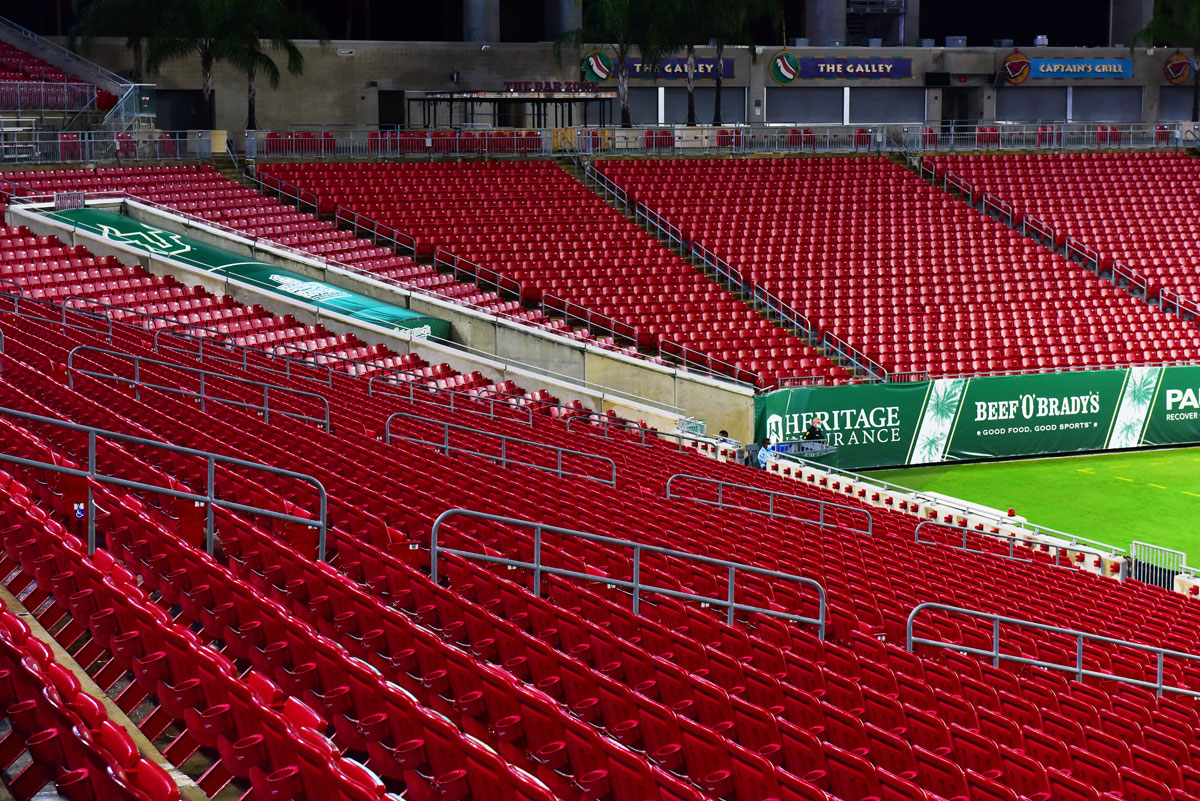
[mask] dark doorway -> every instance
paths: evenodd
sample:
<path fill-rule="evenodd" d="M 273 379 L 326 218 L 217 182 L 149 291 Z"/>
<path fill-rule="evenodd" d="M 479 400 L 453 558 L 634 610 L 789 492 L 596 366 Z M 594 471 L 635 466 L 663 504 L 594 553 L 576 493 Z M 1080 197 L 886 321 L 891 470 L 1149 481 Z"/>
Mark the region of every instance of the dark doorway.
<path fill-rule="evenodd" d="M 169 131 L 178 130 L 203 129 L 209 126 L 208 108 L 200 90 L 171 90 L 157 89 L 156 93 L 157 119 L 157 128 Z"/>
<path fill-rule="evenodd" d="M 943 122 L 966 123 L 977 123 L 982 119 L 983 105 L 983 87 L 951 87 L 943 89 L 942 118 Z"/>
<path fill-rule="evenodd" d="M 405 106 L 405 92 L 401 90 L 378 90 L 378 107 L 379 127 L 384 128 L 402 128 L 406 125 Z"/>

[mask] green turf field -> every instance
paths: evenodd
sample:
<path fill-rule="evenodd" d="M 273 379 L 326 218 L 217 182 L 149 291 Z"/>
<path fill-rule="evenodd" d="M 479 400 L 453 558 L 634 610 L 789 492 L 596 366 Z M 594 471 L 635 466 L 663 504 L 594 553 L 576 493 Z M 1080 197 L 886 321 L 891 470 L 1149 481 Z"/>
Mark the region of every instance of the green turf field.
<path fill-rule="evenodd" d="M 1033 523 L 1126 547 L 1135 539 L 1185 551 L 1190 564 L 1200 564 L 1200 448 L 1177 449 L 918 468 L 872 472 L 868 474 L 916 490 L 934 491 L 1000 509 L 1013 508 Z"/>

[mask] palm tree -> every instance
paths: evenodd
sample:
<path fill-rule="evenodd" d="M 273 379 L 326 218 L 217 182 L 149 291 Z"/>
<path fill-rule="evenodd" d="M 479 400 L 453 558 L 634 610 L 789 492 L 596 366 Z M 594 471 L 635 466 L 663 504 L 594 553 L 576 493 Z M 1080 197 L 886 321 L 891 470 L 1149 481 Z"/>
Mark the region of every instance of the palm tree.
<path fill-rule="evenodd" d="M 248 127 L 255 123 L 256 77 L 260 72 L 265 74 L 273 87 L 279 85 L 279 68 L 263 47 L 264 42 L 269 50 L 281 50 L 287 54 L 289 71 L 298 75 L 303 69 L 303 56 L 287 36 L 293 31 L 319 31 L 319 26 L 308 16 L 289 12 L 279 0 L 176 0 L 177 6 L 163 24 L 160 33 L 151 40 L 147 57 L 148 68 L 153 71 L 166 61 L 189 56 L 199 56 L 201 66 L 202 94 L 208 107 L 209 127 L 213 127 L 212 78 L 216 63 L 223 60 L 247 74 Z"/>
<path fill-rule="evenodd" d="M 1164 45 L 1192 48 L 1193 60 L 1200 51 L 1200 0 L 1154 0 L 1153 15 L 1145 27 L 1133 36 L 1133 43 L 1154 46 Z M 1192 107 L 1192 122 L 1200 122 L 1200 73 L 1193 62 L 1192 73 L 1193 102 Z"/>
<path fill-rule="evenodd" d="M 712 31 L 711 39 L 715 41 L 715 92 L 713 125 L 722 125 L 721 97 L 723 82 L 722 66 L 725 45 L 752 44 L 751 26 L 755 21 L 766 18 L 770 22 L 772 29 L 778 30 L 782 19 L 782 9 L 780 0 L 709 0 L 706 4 L 705 17 Z M 752 45 L 750 51 L 752 59 L 756 52 Z"/>
<path fill-rule="evenodd" d="M 685 77 L 688 96 L 686 125 L 693 126 L 697 124 L 695 109 L 696 43 L 708 40 L 708 26 L 704 13 L 708 0 L 673 0 L 672 5 L 673 24 L 671 28 L 674 47 L 682 45 L 686 48 L 686 68 Z"/>
<path fill-rule="evenodd" d="M 712 41 L 716 43 L 716 57 L 714 61 L 714 75 L 716 92 L 714 124 L 721 124 L 720 93 L 723 81 L 722 65 L 725 44 L 749 43 L 751 27 L 756 21 L 768 19 L 773 28 L 778 28 L 782 19 L 780 0 L 673 0 L 671 10 L 673 18 L 670 39 L 675 49 L 681 46 L 686 47 L 687 66 L 685 75 L 688 94 L 687 125 L 695 125 L 695 103 L 696 43 Z"/>
<path fill-rule="evenodd" d="M 640 55 L 642 75 L 656 75 L 663 56 L 670 50 L 667 33 L 671 16 L 667 0 L 590 0 L 583 8 L 584 13 L 583 26 L 563 33 L 556 40 L 554 46 L 555 57 L 561 62 L 561 48 L 566 45 L 577 47 L 589 44 L 605 44 L 615 58 L 618 99 L 621 109 L 622 127 L 631 127 L 629 104 L 629 58 L 635 50 Z"/>
<path fill-rule="evenodd" d="M 172 13 L 175 0 L 73 0 L 72 7 L 77 19 L 71 30 L 70 46 L 74 49 L 77 38 L 82 38 L 85 52 L 90 49 L 95 37 L 116 35 L 125 37 L 126 46 L 131 52 L 133 65 L 130 75 L 132 82 L 142 83 L 144 69 L 143 42 L 155 35 L 163 20 Z"/>
<path fill-rule="evenodd" d="M 240 37 L 232 24 L 241 5 L 240 0 L 178 0 L 164 20 L 158 35 L 151 39 L 147 51 L 147 67 L 150 72 L 156 72 L 162 64 L 168 61 L 189 56 L 199 56 L 202 81 L 201 89 L 208 113 L 208 128 L 214 127 L 214 112 L 212 100 L 212 80 L 216 62 L 227 60 L 240 43 Z"/>
<path fill-rule="evenodd" d="M 304 55 L 289 37 L 301 35 L 325 40 L 324 30 L 318 21 L 310 15 L 289 11 L 280 0 L 244 0 L 236 19 L 237 40 L 231 43 L 227 57 L 228 62 L 247 75 L 247 113 L 246 130 L 257 130 L 256 107 L 256 82 L 259 75 L 265 75 L 272 89 L 278 87 L 281 75 L 279 67 L 268 51 L 274 51 L 286 54 L 288 73 L 295 75 L 303 74 Z"/>

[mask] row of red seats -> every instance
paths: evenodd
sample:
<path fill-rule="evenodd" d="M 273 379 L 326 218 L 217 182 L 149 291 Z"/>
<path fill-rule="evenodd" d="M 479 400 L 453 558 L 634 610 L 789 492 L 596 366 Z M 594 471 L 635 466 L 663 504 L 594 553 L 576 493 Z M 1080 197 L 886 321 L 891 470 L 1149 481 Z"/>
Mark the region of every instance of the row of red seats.
<path fill-rule="evenodd" d="M 40 794 L 48 785 L 64 797 L 86 801 L 177 801 L 179 794 L 172 778 L 156 764 L 142 757 L 126 732 L 110 720 L 102 703 L 82 689 L 78 678 L 59 662 L 46 644 L 33 636 L 28 625 L 20 618 L 6 610 L 0 612 L 0 703 L 10 728 L 0 741 L 0 764 L 11 779 L 5 782 L 15 797 L 24 800 Z M 8 474 L 0 474 L 4 495 L 19 495 L 22 489 Z"/>
<path fill-rule="evenodd" d="M 1018 218 L 1035 217 L 1055 229 L 1058 247 L 1070 236 L 1101 252 L 1106 269 L 1114 259 L 1144 275 L 1151 283 L 1152 296 L 1161 286 L 1192 298 L 1200 297 L 1200 254 L 1194 249 L 1195 239 L 1187 218 L 1179 216 L 1179 198 L 1193 195 L 1200 183 L 1200 174 L 1189 155 L 1174 153 L 1105 153 L 1072 155 L 1006 156 L 970 158 L 938 158 L 934 166 L 939 172 L 952 171 L 972 183 L 978 193 L 989 192 L 1013 204 Z"/>
<path fill-rule="evenodd" d="M 725 783 L 740 796 L 761 797 L 762 792 L 773 792 L 777 783 L 788 776 L 798 776 L 802 768 L 809 768 L 804 774 L 819 786 L 823 785 L 839 797 L 852 798 L 874 786 L 887 786 L 890 790 L 889 798 L 925 798 L 927 792 L 940 795 L 951 788 L 961 788 L 972 798 L 1010 798 L 1004 792 L 1004 787 L 1053 787 L 1060 797 L 1086 799 L 1089 785 L 1081 778 L 1089 776 L 1085 764 L 1106 771 L 1106 766 L 1114 764 L 1107 757 L 1098 756 L 1101 746 L 1108 747 L 1111 736 L 1099 728 L 1087 731 L 1081 728 L 1078 743 L 1066 722 L 1071 720 L 1065 714 L 1042 709 L 1038 713 L 1039 727 L 1028 724 L 1026 730 L 1014 729 L 1021 732 L 1014 745 L 1007 746 L 999 762 L 988 762 L 997 737 L 1013 737 L 1009 714 L 991 710 L 991 706 L 982 706 L 969 700 L 971 692 L 982 691 L 988 685 L 982 681 L 982 667 L 971 660 L 953 663 L 951 670 L 923 660 L 912 661 L 914 657 L 902 658 L 901 652 L 878 643 L 871 647 L 869 638 L 854 638 L 855 651 L 848 651 L 830 643 L 822 645 L 813 641 L 804 641 L 804 651 L 795 652 L 789 659 L 795 670 L 816 670 L 823 684 L 815 685 L 816 677 L 804 679 L 803 687 L 810 688 L 802 694 L 793 694 L 783 701 L 789 720 L 799 723 L 800 729 L 790 729 L 781 718 L 772 725 L 780 729 L 760 728 L 767 720 L 756 716 L 752 709 L 767 702 L 768 696 L 758 694 L 770 691 L 770 683 L 762 684 L 762 690 L 753 690 L 754 703 L 747 705 L 727 694 L 707 695 L 698 694 L 710 684 L 691 678 L 694 688 L 685 699 L 677 695 L 667 696 L 692 702 L 684 710 L 696 707 L 696 715 L 710 727 L 725 719 L 733 725 L 727 731 L 741 743 L 736 749 L 731 743 L 722 745 L 716 752 L 717 741 L 701 748 L 698 740 L 681 737 L 687 750 L 683 763 L 673 763 L 672 751 L 653 750 L 667 765 L 676 764 L 676 770 L 686 770 L 689 775 L 702 776 L 712 797 L 726 796 Z M 750 663 L 739 664 L 738 660 L 727 657 L 718 661 L 718 656 L 728 651 L 738 654 L 748 643 L 738 645 L 739 640 L 725 640 L 721 648 L 677 651 L 679 660 L 704 654 L 707 675 L 720 686 L 732 686 L 732 682 L 738 682 L 747 687 L 752 675 L 760 682 L 771 674 L 750 671 Z M 408 587 L 409 595 L 401 595 L 403 607 L 411 610 L 425 626 L 455 638 L 470 637 L 473 643 L 478 635 L 470 635 L 455 621 L 467 619 L 455 616 L 453 609 L 460 601 L 444 607 L 454 598 L 442 592 L 431 610 L 422 612 L 424 600 L 413 594 L 419 583 Z M 519 607 L 511 607 L 503 597 L 505 589 L 485 571 L 470 570 L 454 582 L 466 594 L 470 584 L 482 600 L 495 596 L 504 606 L 506 618 L 527 623 L 535 631 L 545 631 L 544 637 L 567 636 L 550 634 L 550 629 L 539 626 L 532 619 L 533 607 L 527 607 L 523 615 Z M 1128 797 L 1141 799 L 1155 796 L 1138 794 L 1138 789 L 1147 787 L 1154 792 L 1157 779 L 1146 780 L 1151 769 L 1160 766 L 1135 752 L 1138 760 L 1113 771 Z M 598 597 L 567 584 L 556 585 L 560 608 L 589 604 L 590 618 L 602 621 L 618 611 Z M 1018 700 L 1023 697 L 1040 699 L 1060 697 L 1064 705 L 1066 697 L 1051 680 L 1051 673 L 1040 678 L 1050 695 L 1037 695 L 1032 684 L 1015 677 L 1008 679 L 1002 670 L 987 675 L 993 685 L 1015 689 L 1020 694 L 1013 697 L 1014 710 L 1021 706 Z M 244 553 L 248 577 L 275 575 L 276 571 L 267 569 L 276 563 L 273 558 L 264 556 L 264 549 L 269 549 L 269 542 L 255 538 L 253 547 L 247 550 L 241 534 L 236 537 L 239 555 Z M 345 549 L 346 565 L 365 565 L 364 559 L 370 559 L 374 572 L 387 562 L 386 558 L 363 543 L 354 546 L 352 539 L 338 539 L 338 549 Z M 443 708 L 454 710 L 446 713 L 467 722 L 462 724 L 469 729 L 473 715 L 486 713 L 472 712 L 470 697 L 452 705 L 452 699 L 463 697 L 469 684 L 456 691 L 447 691 Z M 606 705 L 616 702 L 605 701 L 596 711 L 601 718 L 587 717 L 586 709 L 596 706 L 578 707 L 578 715 L 611 732 L 625 731 L 616 724 L 625 718 L 610 718 Z M 698 635 L 705 630 L 704 618 L 685 614 L 687 629 L 681 623 L 664 617 L 664 625 L 657 636 L 663 636 L 661 632 L 672 630 L 679 632 L 695 630 Z M 900 723 L 912 728 L 912 739 L 920 738 L 915 744 L 904 746 L 904 740 L 887 736 L 888 730 L 895 731 L 894 726 L 886 726 L 889 720 L 895 721 L 897 712 L 901 715 Z M 343 617 L 341 625 L 346 642 L 354 642 L 354 632 L 363 632 L 377 623 Z M 666 680 L 673 674 L 664 667 L 657 667 L 655 686 L 642 688 L 642 692 L 676 692 Z M 877 681 L 867 675 L 878 676 L 881 686 L 902 692 L 908 707 L 893 706 L 887 702 L 886 692 L 870 689 Z M 761 761 L 749 757 L 756 746 L 767 755 L 777 754 L 783 765 L 763 773 Z M 307 581 L 314 581 L 319 574 L 284 572 L 273 586 L 304 587 L 304 582 L 298 585 L 286 579 L 307 577 Z M 631 617 L 613 617 L 613 627 L 620 619 L 620 631 L 635 623 L 641 627 L 643 640 L 654 628 L 648 623 Z M 1091 704 L 1113 705 L 1117 702 L 1104 693 L 1085 697 L 1085 685 L 1071 691 L 1089 699 L 1086 708 L 1094 709 Z M 405 589 L 394 573 L 401 567 L 392 561 L 387 586 L 392 594 Z M 305 599 L 313 596 L 309 593 L 288 598 L 292 608 L 312 613 Z M 632 652 L 625 651 L 619 668 L 613 667 L 608 670 L 630 671 L 635 667 Z M 490 685 L 482 700 L 486 703 L 501 704 L 501 695 L 496 687 Z M 1034 734 L 1041 737 L 1036 742 L 1045 743 L 1045 755 L 1035 759 L 1027 754 L 1035 741 Z M 899 770 L 901 766 L 915 767 L 913 778 L 924 790 L 891 770 Z M 979 728 L 981 721 L 987 721 L 987 735 L 981 740 L 969 730 Z M 640 737 L 653 737 L 653 729 L 646 729 L 650 719 L 643 716 Z M 781 788 L 779 797 L 796 797 L 792 794 L 800 792 L 803 785 L 795 784 L 787 793 Z M 703 635 L 708 640 L 722 636 L 720 627 L 710 624 L 712 631 Z M 824 668 L 809 659 L 797 660 L 801 653 L 807 653 L 824 661 Z M 768 659 L 772 652 L 768 649 L 756 653 L 753 662 L 757 665 L 760 659 Z M 1052 755 L 1059 749 L 1071 755 L 1062 764 Z M 299 428 L 291 433 L 279 432 L 291 442 L 298 442 Z M 710 705 L 723 698 L 730 707 L 726 712 Z M 789 684 L 800 683 L 803 673 L 792 674 L 789 669 Z M 989 778 L 988 770 L 999 770 L 1004 783 Z M 138 408 L 130 398 L 120 401 L 132 412 Z M 595 670 L 603 666 L 603 654 L 594 656 Z M 154 564 L 159 576 L 171 563 Z M 526 604 L 534 602 L 533 597 L 520 595 L 511 601 L 525 600 Z M 658 614 L 666 614 L 673 607 L 666 604 L 659 606 Z M 856 684 L 862 701 L 842 694 L 855 692 Z M 857 676 L 858 682 L 837 681 L 839 677 Z M 500 721 L 501 717 L 487 713 L 484 721 Z M 909 674 L 921 672 L 923 678 L 913 683 Z M 251 614 L 248 605 L 235 605 L 244 614 Z M 864 760 L 857 749 L 863 749 L 871 758 L 870 763 Z M 879 665 L 871 674 L 865 673 L 867 664 Z M 248 424 L 244 416 L 231 413 L 229 420 L 237 418 Z M 1148 702 L 1135 693 L 1135 705 Z M 1064 727 L 1048 729 L 1061 734 L 1046 734 L 1042 727 Z M 142 561 L 154 552 L 146 550 L 146 556 L 131 555 Z M 738 678 L 722 676 L 728 671 L 736 671 Z M 813 694 L 820 687 L 826 702 L 818 700 L 821 696 Z M 93 397 L 100 397 L 101 385 L 96 385 Z M 568 623 L 569 618 L 559 617 L 560 628 Z M 715 769 L 705 773 L 701 765 L 710 765 Z M 870 709 L 871 722 L 861 720 Z M 677 464 L 668 464 L 664 469 L 677 470 Z M 1069 708 L 1081 712 L 1086 707 L 1077 705 Z M 165 395 L 154 403 L 169 403 Z M 549 611 L 544 601 L 539 601 L 539 608 Z M 1055 767 L 1049 770 L 1042 767 L 1043 761 Z M 1097 718 L 1097 726 L 1117 725 L 1102 722 Z M 349 556 L 352 546 L 358 550 L 354 557 Z M 631 674 L 623 673 L 629 683 L 633 683 Z M 430 459 L 428 463 L 433 470 L 437 460 Z M 763 636 L 770 629 L 760 629 L 758 637 Z M 822 796 L 805 794 L 798 797 L 817 798 Z M 409 582 L 416 580 L 416 575 L 409 572 Z M 973 665 L 977 678 L 969 678 Z M 220 426 L 208 429 L 215 434 L 220 430 Z M 483 639 L 478 639 L 480 649 L 485 648 Z M 361 574 L 364 579 L 373 574 L 365 571 Z M 234 427 L 230 427 L 229 435 L 236 436 Z M 260 433 L 265 433 L 260 424 L 255 424 Z M 685 725 L 684 731 L 699 731 Z M 1039 699 L 1039 704 L 1048 705 L 1049 701 Z M 849 708 L 858 709 L 858 713 L 846 712 Z M 1068 744 L 1063 739 L 1069 735 L 1072 743 Z M 882 666 L 893 663 L 895 668 L 890 669 Z M 519 663 L 514 663 L 509 669 L 516 670 Z M 699 666 L 693 663 L 690 669 L 699 670 Z M 545 685 L 554 693 L 554 684 Z M 1175 718 L 1166 718 L 1176 727 Z M 587 651 L 580 650 L 579 654 L 586 657 Z M 777 750 L 780 743 L 784 744 L 784 750 Z M 490 631 L 497 633 L 494 622 Z M 435 681 L 450 680 L 439 676 Z M 324 594 L 327 588 L 323 587 L 318 591 Z M 432 679 L 434 689 L 440 686 Z M 857 707 L 844 707 L 852 702 Z M 151 423 L 150 419 L 143 417 L 145 423 Z M 484 589 L 495 585 L 495 590 Z M 910 677 L 901 681 L 901 675 Z M 824 769 L 824 775 L 815 775 Z M 162 423 L 156 422 L 152 426 L 157 427 Z M 573 638 L 566 642 L 579 642 Z M 898 672 L 902 666 L 906 673 Z M 477 482 L 480 474 L 474 473 Z M 592 648 L 598 647 L 593 640 Z M 766 748 L 775 744 L 775 749 Z M 1183 800 L 1187 795 L 1178 795 Z M 785 732 L 789 737 L 782 739 Z M 579 701 L 590 697 L 585 695 Z M 954 760 L 945 758 L 952 755 Z"/>
<path fill-rule="evenodd" d="M 628 221 L 556 165 L 546 162 L 509 162 L 499 167 L 451 164 L 284 164 L 264 166 L 262 171 L 316 193 L 336 204 L 365 209 L 379 221 L 415 236 L 418 252 L 431 253 L 438 247 L 520 281 L 533 301 L 548 294 L 602 313 L 638 330 L 645 348 L 672 342 L 696 348 L 698 362 L 712 357 L 758 374 L 762 385 L 769 386 L 796 367 L 754 357 L 755 348 L 778 348 L 792 360 L 808 359 L 813 373 L 837 380 L 848 373 L 802 340 L 776 327 Z M 720 311 L 736 323 L 721 330 L 721 348 L 711 348 L 707 334 L 715 329 L 689 317 L 689 313 Z M 563 224 L 586 222 L 597 230 L 582 238 L 550 228 L 546 221 Z M 432 191 L 454 211 L 435 209 L 424 202 Z M 482 208 L 501 212 L 492 219 L 477 219 L 471 215 Z M 608 269 L 623 269 L 622 282 L 611 281 Z M 698 292 L 720 300 L 696 300 Z"/>
<path fill-rule="evenodd" d="M 832 160 L 734 159 L 716 165 L 698 160 L 601 162 L 601 171 L 680 228 L 683 236 L 706 246 L 806 315 L 816 326 L 850 342 L 894 371 L 922 370 L 943 374 L 1046 368 L 1055 364 L 1033 353 L 1038 346 L 1061 346 L 1072 364 L 1138 363 L 1157 360 L 1160 349 L 1129 335 L 1145 328 L 1131 324 L 1126 312 L 1141 307 L 1152 314 L 1151 330 L 1164 335 L 1189 359 L 1200 354 L 1198 332 L 1057 256 L 1041 250 L 1015 232 L 935 189 L 901 167 L 876 157 Z M 946 312 L 964 315 L 959 325 L 986 336 L 999 333 L 1022 352 L 1006 360 L 982 359 L 962 347 L 953 329 L 929 324 L 930 317 Z M 1082 325 L 1099 325 L 1106 333 L 1087 340 L 1119 343 L 1098 354 L 1091 349 L 1070 348 Z M 1001 330 L 990 312 L 1018 321 L 1018 330 Z M 715 215 L 707 199 L 719 190 L 726 199 Z M 863 335 L 863 323 L 879 321 L 879 328 Z M 877 191 L 886 193 L 886 211 L 879 208 Z M 788 197 L 786 208 L 768 199 Z M 1045 314 L 1050 309 L 1070 314 Z"/>
<path fill-rule="evenodd" d="M 222 177 L 212 167 L 113 168 L 10 173 L 10 180 L 27 189 L 22 194 L 67 190 L 90 191 L 124 191 L 196 216 L 229 226 L 251 236 L 259 237 L 340 263 L 378 279 L 396 281 L 401 287 L 431 294 L 572 339 L 635 356 L 636 348 L 614 342 L 609 336 L 594 336 L 586 328 L 572 329 L 563 319 L 550 319 L 537 309 L 523 309 L 496 293 L 457 279 L 436 279 L 437 269 L 428 267 L 410 278 L 402 277 L 395 267 L 416 266 L 416 262 L 338 228 L 333 222 L 321 221 Z M 301 139 L 297 141 L 325 143 L 327 139 Z M 60 147 L 82 148 L 71 140 Z M 172 140 L 157 145 L 170 147 Z"/>

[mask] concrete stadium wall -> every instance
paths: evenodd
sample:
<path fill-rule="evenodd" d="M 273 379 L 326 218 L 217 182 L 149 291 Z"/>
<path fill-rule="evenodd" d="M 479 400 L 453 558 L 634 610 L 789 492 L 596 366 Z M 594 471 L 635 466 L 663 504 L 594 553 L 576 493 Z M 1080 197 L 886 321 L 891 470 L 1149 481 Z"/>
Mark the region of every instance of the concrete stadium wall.
<path fill-rule="evenodd" d="M 432 362 L 444 361 L 459 372 L 477 371 L 495 382 L 510 379 L 530 389 L 546 388 L 565 402 L 577 400 L 594 411 L 614 411 L 624 417 L 643 420 L 660 429 L 672 431 L 681 415 L 705 419 L 710 431 L 728 430 L 734 438 L 746 441 L 753 435 L 753 392 L 748 388 L 627 357 L 543 332 L 539 332 L 433 298 L 409 293 L 382 283 L 240 237 L 226 235 L 129 200 L 123 206 L 133 219 L 193 237 L 200 241 L 377 299 L 451 322 L 453 342 L 470 349 L 420 339 L 416 341 L 388 329 L 319 310 L 309 305 L 169 259 L 153 256 L 30 211 L 9 208 L 10 224 L 27 226 L 40 235 L 54 235 L 69 245 L 81 244 L 98 256 L 112 256 L 159 274 L 168 274 L 189 285 L 199 285 L 213 293 L 229 295 L 241 303 L 260 305 L 277 313 L 288 313 L 304 324 L 321 324 L 335 333 L 354 333 L 368 342 L 381 342 L 401 354 L 415 350 Z"/>
<path fill-rule="evenodd" d="M 571 81 L 580 79 L 580 57 L 586 50 L 564 47 L 560 61 L 549 43 L 489 43 L 471 42 L 390 42 L 338 40 L 323 46 L 310 40 L 298 43 L 306 58 L 304 76 L 283 75 L 279 89 L 258 85 L 257 113 L 261 130 L 286 130 L 291 126 L 376 126 L 379 121 L 379 92 L 391 90 L 459 92 L 504 90 L 505 81 Z M 962 48 L 875 48 L 819 47 L 791 48 L 769 45 L 756 48 L 730 47 L 724 56 L 734 61 L 734 77 L 724 81 L 725 88 L 744 91 L 747 122 L 788 121 L 770 113 L 772 97 L 782 107 L 787 93 L 850 88 L 855 122 L 910 122 L 912 100 L 894 101 L 887 90 L 920 90 L 925 95 L 925 121 L 936 122 L 949 117 L 946 88 L 925 88 L 925 73 L 947 72 L 967 80 L 953 83 L 949 91 L 968 89 L 972 94 L 971 119 L 996 120 L 997 74 L 1013 48 L 972 47 Z M 1175 91 L 1162 70 L 1176 48 L 1021 48 L 1028 58 L 1132 58 L 1135 72 L 1131 79 L 1093 78 L 1030 79 L 1017 87 L 998 82 L 1004 91 L 1059 87 L 1140 88 L 1140 121 L 1177 120 L 1178 114 L 1160 103 L 1160 90 Z M 784 48 L 797 57 L 847 58 L 911 58 L 912 78 L 903 79 L 800 78 L 782 87 L 771 77 L 770 63 Z M 244 126 L 246 113 L 245 77 L 224 64 L 218 64 L 214 75 L 216 128 L 238 133 Z M 166 64 L 158 75 L 146 77 L 163 89 L 200 89 L 199 62 L 186 58 Z M 127 73 L 132 62 L 122 40 L 106 37 L 96 41 L 87 56 L 115 72 Z M 665 108 L 678 108 L 683 79 L 633 80 L 633 90 L 665 86 Z M 713 57 L 713 48 L 699 47 L 698 57 Z M 711 92 L 712 80 L 700 79 L 696 85 Z M 650 114 L 657 105 L 653 97 L 643 104 Z M 615 78 L 600 87 L 615 91 Z M 898 109 L 906 109 L 900 117 L 889 119 Z M 452 72 L 458 72 L 458 84 L 451 82 Z"/>

